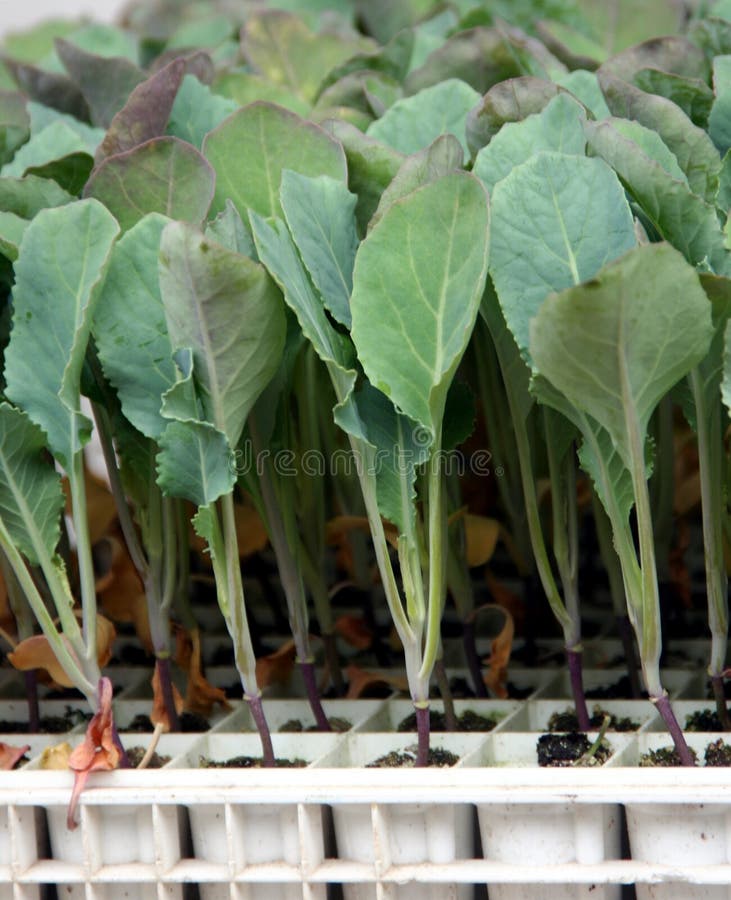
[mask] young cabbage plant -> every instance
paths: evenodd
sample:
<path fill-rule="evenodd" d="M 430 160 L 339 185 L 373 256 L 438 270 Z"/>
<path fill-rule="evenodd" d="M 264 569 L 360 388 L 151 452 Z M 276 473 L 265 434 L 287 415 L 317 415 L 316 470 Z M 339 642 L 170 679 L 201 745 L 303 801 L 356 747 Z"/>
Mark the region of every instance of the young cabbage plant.
<path fill-rule="evenodd" d="M 12 337 L 5 353 L 5 394 L 18 408 L 4 401 L 0 407 L 0 490 L 1 496 L 0 545 L 43 633 L 20 644 L 13 655 L 19 668 L 35 668 L 44 655 L 56 680 L 81 691 L 95 710 L 102 701 L 100 666 L 108 661 L 115 629 L 98 613 L 87 514 L 83 449 L 91 434 L 91 424 L 80 411 L 81 374 L 90 334 L 92 315 L 119 230 L 116 220 L 95 200 L 87 200 L 40 212 L 27 228 L 15 266 Z M 64 563 L 57 552 L 64 498 L 53 460 L 67 472 L 79 571 L 80 610 L 76 605 Z M 45 580 L 55 619 L 29 572 L 28 564 L 39 568 Z M 114 732 L 122 760 L 125 756 Z"/>
<path fill-rule="evenodd" d="M 584 158 L 583 114 L 572 100 L 559 122 L 559 140 L 577 155 L 544 149 L 499 177 L 505 169 L 504 153 L 514 145 L 524 158 L 527 154 L 523 132 L 536 119 L 543 119 L 546 130 L 560 98 L 556 98 L 543 112 L 511 127 L 512 140 L 498 153 L 491 141 L 482 153 L 480 170 L 496 182 L 493 193 L 493 236 L 490 270 L 499 304 L 488 290 L 482 308 L 493 338 L 502 369 L 516 434 L 530 534 L 539 575 L 554 614 L 562 626 L 580 727 L 589 727 L 582 682 L 581 629 L 577 581 L 577 547 L 574 434 L 564 418 L 542 409 L 540 427 L 546 443 L 554 514 L 554 551 L 563 591 L 562 598 L 551 570 L 540 523 L 530 451 L 529 428 L 531 417 L 537 414 L 528 384 L 533 362 L 528 342 L 529 323 L 551 291 L 564 289 L 594 275 L 607 261 L 619 256 L 636 244 L 632 215 L 617 176 L 600 160 Z M 587 227 L 588 222 L 604 222 L 601 232 Z"/>
<path fill-rule="evenodd" d="M 252 406 L 278 369 L 285 341 L 286 324 L 281 295 L 262 266 L 248 257 L 219 245 L 192 226 L 182 223 L 171 223 L 164 228 L 160 244 L 159 285 L 168 332 L 178 370 L 178 380 L 163 396 L 162 413 L 169 421 L 159 440 L 158 479 L 164 494 L 189 499 L 198 508 L 193 522 L 198 534 L 207 541 L 213 564 L 218 600 L 234 645 L 235 661 L 248 703 L 261 737 L 264 765 L 274 765 L 274 754 L 256 677 L 256 661 L 247 619 L 237 542 L 233 492 L 236 480 L 235 454 Z"/>
<path fill-rule="evenodd" d="M 488 238 L 488 210 L 486 192 L 470 174 L 447 174 L 397 200 L 387 209 L 359 247 L 355 259 L 352 296 L 341 293 L 339 306 L 333 294 L 315 281 L 312 247 L 291 224 L 286 201 L 282 203 L 286 220 L 269 223 L 252 213 L 250 219 L 260 258 L 284 289 L 286 302 L 294 309 L 303 331 L 329 369 L 338 402 L 336 420 L 350 436 L 378 565 L 395 626 L 404 647 L 408 680 L 416 709 L 419 738 L 418 764 L 427 764 L 429 736 L 429 682 L 439 649 L 439 631 L 445 594 L 447 521 L 443 479 L 442 430 L 447 392 L 471 333 L 485 279 Z M 328 208 L 353 210 L 352 197 L 344 185 L 327 178 L 309 179 L 287 172 L 283 177 L 281 197 L 298 190 L 329 218 Z M 427 463 L 425 481 L 426 559 L 418 531 L 415 498 L 416 467 Z M 402 599 L 391 562 L 382 516 L 396 525 L 405 603 Z M 353 343 L 369 380 L 353 395 L 355 379 Z M 326 309 L 336 318 L 352 319 L 352 344 L 330 321 Z"/>
<path fill-rule="evenodd" d="M 176 370 L 159 287 L 158 258 L 162 232 L 170 220 L 158 214 L 149 214 L 122 236 L 113 251 L 107 277 L 95 313 L 94 334 L 98 358 L 104 373 L 97 378 L 106 402 L 95 403 L 93 407 L 121 527 L 131 557 L 144 587 L 156 670 L 170 727 L 177 731 L 178 723 L 170 671 L 170 611 L 173 601 L 181 595 L 181 557 L 186 556 L 186 544 L 179 544 L 177 522 L 180 517 L 179 500 L 164 496 L 157 482 L 156 458 L 158 442 L 168 423 L 160 413 L 163 395 L 176 383 Z M 117 397 L 110 397 L 105 377 L 116 391 Z"/>
<path fill-rule="evenodd" d="M 591 476 L 611 523 L 615 546 L 620 559 L 629 614 L 638 640 L 645 686 L 668 727 L 683 766 L 694 762 L 663 687 L 660 674 L 661 624 L 651 509 L 648 488 L 648 425 L 654 410 L 671 388 L 705 358 L 713 334 L 710 305 L 693 268 L 668 244 L 653 244 L 639 247 L 602 269 L 593 279 L 547 298 L 530 323 L 530 349 L 534 367 L 532 387 L 541 400 L 559 410 L 576 425 L 582 436 L 581 463 Z M 634 509 L 639 554 L 635 547 L 631 514 Z"/>

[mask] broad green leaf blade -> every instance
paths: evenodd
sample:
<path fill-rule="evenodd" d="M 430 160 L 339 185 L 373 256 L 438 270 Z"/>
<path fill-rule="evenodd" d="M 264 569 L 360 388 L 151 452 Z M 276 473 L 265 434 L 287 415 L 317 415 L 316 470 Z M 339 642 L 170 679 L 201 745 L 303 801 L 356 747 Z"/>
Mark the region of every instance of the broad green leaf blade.
<path fill-rule="evenodd" d="M 245 71 L 231 71 L 223 73 L 216 78 L 212 86 L 216 94 L 235 102 L 238 107 L 246 106 L 258 101 L 264 101 L 284 108 L 298 115 L 305 117 L 310 113 L 310 104 L 281 86 L 272 83 L 261 77 Z"/>
<path fill-rule="evenodd" d="M 285 169 L 282 175 L 280 201 L 289 230 L 313 282 L 327 308 L 337 321 L 351 328 L 350 297 L 352 290 L 352 274 L 358 242 L 355 220 L 355 207 L 357 199 L 342 182 L 325 176 L 311 178 Z"/>
<path fill-rule="evenodd" d="M 193 146 L 172 136 L 154 139 L 131 150 L 108 158 L 94 171 L 85 188 L 85 196 L 94 197 L 104 204 L 116 218 L 125 232 L 149 213 L 157 212 L 170 218 L 200 225 L 206 216 L 214 195 L 215 174 L 207 161 Z"/>
<path fill-rule="evenodd" d="M 279 191 L 282 173 L 286 168 L 307 176 L 327 175 L 344 183 L 348 176 L 343 148 L 320 128 L 279 107 L 264 103 L 256 103 L 237 111 L 206 137 L 202 151 L 215 170 L 217 178 L 213 212 L 223 211 L 227 199 L 231 199 L 245 222 L 249 208 L 264 217 L 281 214 Z"/>
<path fill-rule="evenodd" d="M 160 259 L 160 288 L 172 347 L 192 349 L 196 382 L 199 387 L 205 419 L 225 434 L 231 447 L 237 445 L 250 409 L 277 369 L 284 345 L 286 325 L 280 293 L 262 266 L 243 256 L 213 243 L 192 227 L 183 223 L 170 223 L 163 232 Z"/>
<path fill-rule="evenodd" d="M 622 131 L 613 125 L 613 120 L 606 120 L 599 123 L 587 123 L 586 127 L 590 148 L 612 167 L 662 237 L 676 247 L 695 265 L 706 262 L 718 271 L 723 272 L 726 260 L 723 237 L 714 207 L 692 192 L 686 183 L 672 176 L 635 141 L 625 136 Z"/>
<path fill-rule="evenodd" d="M 83 152 L 75 152 L 39 166 L 32 166 L 26 169 L 26 174 L 51 179 L 68 192 L 77 196 L 81 193 L 91 173 L 93 166 L 93 160 L 90 154 Z"/>
<path fill-rule="evenodd" d="M 285 301 L 295 314 L 303 333 L 322 361 L 335 367 L 345 375 L 351 387 L 355 377 L 353 369 L 355 363 L 354 352 L 349 340 L 337 331 L 327 317 L 322 299 L 315 290 L 285 223 L 278 219 L 270 223 L 251 212 L 250 218 L 254 239 L 260 260 L 280 287 L 284 295 Z"/>
<path fill-rule="evenodd" d="M 337 409 L 335 422 L 347 433 L 368 443 L 375 451 L 375 472 L 378 506 L 380 514 L 396 526 L 400 534 L 414 535 L 416 524 L 416 467 L 427 461 L 432 436 L 416 423 L 399 414 L 385 395 L 366 382 L 363 388 L 352 394 L 347 403 Z"/>
<path fill-rule="evenodd" d="M 412 96 L 399 100 L 368 128 L 367 135 L 388 145 L 401 153 L 410 154 L 426 148 L 440 135 L 450 133 L 458 139 L 467 155 L 468 151 L 465 133 L 467 115 L 481 99 L 480 95 L 466 83 L 457 79 L 450 79 L 437 85 L 427 88 Z"/>
<path fill-rule="evenodd" d="M 559 94 L 550 101 L 540 113 L 533 114 L 516 123 L 506 123 L 487 145 L 480 150 L 474 162 L 473 173 L 482 180 L 489 191 L 516 166 L 526 161 L 540 151 L 553 151 L 584 156 L 586 147 L 586 138 L 583 127 L 586 116 L 583 107 L 567 94 Z"/>
<path fill-rule="evenodd" d="M 79 411 L 81 371 L 89 337 L 94 309 L 119 229 L 111 214 L 95 200 L 86 200 L 39 212 L 26 231 L 15 266 L 14 311 L 12 336 L 5 354 L 6 393 L 9 398 L 28 413 L 29 417 L 45 431 L 51 451 L 65 467 L 70 466 L 72 457 L 88 438 L 89 424 Z"/>
<path fill-rule="evenodd" d="M 8 259 L 12 261 L 16 261 L 18 254 L 18 249 L 22 241 L 23 236 L 30 222 L 10 212 L 0 211 L 0 252 Z"/>
<path fill-rule="evenodd" d="M 708 81 L 708 64 L 704 53 L 686 37 L 678 35 L 668 35 L 663 37 L 656 37 L 637 44 L 617 54 L 603 64 L 600 69 L 600 79 L 604 73 L 630 81 L 638 71 L 649 68 L 689 78 L 695 78 Z"/>
<path fill-rule="evenodd" d="M 731 55 L 716 56 L 713 62 L 713 77 L 715 98 L 708 122 L 710 136 L 722 157 L 731 147 L 731 127 L 728 120 L 731 113 Z"/>
<path fill-rule="evenodd" d="M 643 245 L 602 270 L 593 280 L 548 298 L 530 325 L 530 348 L 536 372 L 549 381 L 574 407 L 589 414 L 607 432 L 629 470 L 636 456 L 631 434 L 644 435 L 653 410 L 670 389 L 706 356 L 712 335 L 710 305 L 695 272 L 675 249 L 666 244 Z"/>
<path fill-rule="evenodd" d="M 723 373 L 723 362 L 725 333 L 728 321 L 731 317 L 731 279 L 703 273 L 699 277 L 703 288 L 710 302 L 714 333 L 708 352 L 698 366 L 700 386 L 708 410 L 718 403 Z M 693 427 L 692 416 L 686 416 Z"/>
<path fill-rule="evenodd" d="M 253 260 L 258 261 L 256 249 L 249 229 L 243 221 L 236 208 L 231 201 L 227 199 L 225 209 L 207 225 L 205 231 L 206 236 L 230 250 L 243 254 Z"/>
<path fill-rule="evenodd" d="M 604 74 L 601 78 L 601 84 L 609 107 L 615 116 L 637 121 L 646 127 L 657 132 L 675 156 L 689 183 L 691 190 L 710 203 L 714 202 L 718 189 L 721 160 L 717 150 L 704 130 L 694 125 L 685 113 L 675 103 L 662 97 L 649 94 L 620 79 Z"/>
<path fill-rule="evenodd" d="M 529 341 L 529 324 L 550 291 L 559 291 L 592 277 L 607 262 L 617 258 L 636 244 L 632 216 L 622 188 L 616 176 L 603 161 L 543 151 L 516 168 L 495 187 L 492 199 L 492 229 L 490 271 L 507 323 L 524 357 L 530 364 Z"/>
<path fill-rule="evenodd" d="M 185 421 L 181 422 L 174 421 L 169 424 L 159 440 L 160 452 L 157 457 L 158 469 L 158 484 L 166 495 L 184 498 L 199 506 L 204 506 L 231 492 L 236 480 L 235 460 L 225 435 L 208 422 Z"/>
<path fill-rule="evenodd" d="M 193 75 L 185 75 L 172 108 L 167 128 L 167 133 L 188 142 L 200 150 L 206 135 L 239 108 L 239 103 L 212 92 L 210 88 L 202 83 Z"/>
<path fill-rule="evenodd" d="M 26 219 L 32 219 L 43 208 L 62 206 L 73 201 L 73 197 L 54 182 L 48 179 L 28 175 L 22 178 L 0 177 L 0 208 Z"/>
<path fill-rule="evenodd" d="M 454 172 L 408 195 L 389 209 L 360 246 L 356 259 L 351 307 L 353 318 L 352 337 L 370 383 L 388 396 L 399 411 L 423 425 L 435 438 L 439 434 L 447 389 L 469 339 L 485 284 L 489 222 L 487 196 L 480 182 L 471 175 Z"/>
<path fill-rule="evenodd" d="M 163 394 L 175 384 L 177 376 L 159 287 L 158 260 L 162 231 L 169 222 L 165 217 L 152 213 L 126 233 L 114 248 L 108 272 L 96 309 L 94 319 L 94 335 L 99 357 L 107 377 L 116 390 L 125 416 L 141 433 L 156 440 L 168 424 L 160 412 Z"/>
<path fill-rule="evenodd" d="M 253 70 L 264 76 L 267 80 L 285 87 L 309 102 L 315 102 L 319 87 L 328 72 L 357 53 L 374 48 L 373 43 L 365 38 L 346 38 L 331 34 L 313 34 L 297 16 L 277 10 L 254 12 L 248 19 L 242 34 L 242 50 L 245 58 Z"/>
<path fill-rule="evenodd" d="M 654 69 L 642 69 L 636 73 L 633 80 L 635 85 L 648 93 L 664 97 L 676 104 L 690 119 L 696 125 L 702 128 L 707 125 L 709 116 L 714 100 L 713 92 L 703 80 L 686 78 Z"/>
<path fill-rule="evenodd" d="M 88 105 L 78 88 L 65 74 L 58 72 L 50 72 L 37 66 L 26 64 L 4 57 L 3 64 L 10 73 L 21 91 L 31 99 L 53 109 L 72 116 L 82 121 L 88 121 L 89 115 Z"/>
<path fill-rule="evenodd" d="M 347 160 L 349 189 L 358 196 L 356 215 L 360 232 L 364 233 L 371 218 L 376 210 L 383 192 L 392 181 L 406 158 L 401 153 L 374 139 L 366 136 L 358 128 L 343 121 L 331 120 L 324 125 L 343 146 Z"/>
<path fill-rule="evenodd" d="M 654 130 L 649 129 L 637 122 L 619 118 L 608 117 L 605 122 L 625 138 L 637 146 L 643 154 L 661 166 L 664 171 L 673 178 L 687 185 L 688 181 L 686 176 L 679 166 L 677 159 Z"/>
<path fill-rule="evenodd" d="M 369 230 L 377 224 L 390 206 L 411 192 L 430 183 L 447 174 L 462 169 L 464 158 L 462 147 L 454 136 L 448 134 L 441 136 L 428 147 L 406 158 L 391 182 L 382 194 L 375 213 L 368 224 Z"/>
<path fill-rule="evenodd" d="M 60 476 L 45 456 L 46 443 L 42 432 L 25 414 L 3 402 L 0 406 L 0 518 L 20 552 L 34 565 L 40 563 L 39 555 L 53 556 L 60 537 L 60 518 L 65 502 Z"/>
<path fill-rule="evenodd" d="M 557 85 L 563 87 L 581 102 L 593 115 L 595 119 L 600 120 L 611 114 L 604 97 L 596 73 L 578 69 L 564 75 L 556 76 L 554 79 Z"/>
<path fill-rule="evenodd" d="M 2 176 L 21 177 L 28 169 L 41 167 L 75 153 L 83 153 L 92 158 L 100 141 L 104 135 L 104 131 L 87 129 L 83 134 L 70 126 L 63 120 L 58 120 L 32 136 L 30 140 L 19 149 L 12 161 L 2 168 Z"/>

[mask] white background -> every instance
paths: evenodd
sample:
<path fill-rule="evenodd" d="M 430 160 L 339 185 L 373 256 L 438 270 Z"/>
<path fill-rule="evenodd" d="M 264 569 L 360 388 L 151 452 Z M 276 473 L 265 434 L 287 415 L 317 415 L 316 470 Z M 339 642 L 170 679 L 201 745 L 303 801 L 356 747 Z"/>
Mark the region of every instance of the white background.
<path fill-rule="evenodd" d="M 21 29 L 47 18 L 71 18 L 86 16 L 98 21 L 110 22 L 126 4 L 126 0 L 0 0 L 0 35 Z"/>

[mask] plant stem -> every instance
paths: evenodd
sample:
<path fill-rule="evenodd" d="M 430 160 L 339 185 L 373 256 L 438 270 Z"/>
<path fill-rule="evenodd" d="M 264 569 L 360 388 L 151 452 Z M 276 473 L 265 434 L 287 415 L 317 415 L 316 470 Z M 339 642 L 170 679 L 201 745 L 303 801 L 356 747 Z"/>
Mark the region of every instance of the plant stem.
<path fill-rule="evenodd" d="M 677 752 L 683 766 L 693 767 L 696 763 L 691 753 L 666 693 L 664 693 L 660 696 L 651 696 L 651 700 L 657 707 L 665 723 L 672 738 Z"/>
<path fill-rule="evenodd" d="M 83 450 L 79 450 L 73 456 L 69 480 L 73 523 L 75 532 L 81 596 L 83 634 L 85 646 L 85 658 L 89 661 L 97 661 L 97 613 L 96 594 L 87 511 Z"/>
<path fill-rule="evenodd" d="M 596 754 L 600 748 L 606 734 L 611 723 L 611 716 L 606 713 L 596 739 L 589 748 L 578 760 L 574 761 L 573 765 L 578 767 L 586 765 L 591 760 L 595 758 Z"/>
<path fill-rule="evenodd" d="M 476 649 L 475 630 L 475 625 L 474 620 L 462 622 L 462 637 L 464 650 L 467 663 L 476 696 L 479 698 L 488 698 L 488 693 L 482 675 L 482 664 Z"/>
<path fill-rule="evenodd" d="M 170 730 L 176 732 L 180 731 L 180 722 L 175 704 L 174 699 L 169 657 L 165 657 L 157 656 L 155 664 L 160 683 L 162 694 Z"/>
<path fill-rule="evenodd" d="M 246 693 L 245 698 L 248 703 L 258 731 L 259 733 L 262 745 L 262 759 L 264 767 L 274 767 L 276 763 L 272 742 L 271 735 L 264 713 L 260 694 L 252 695 Z"/>
<path fill-rule="evenodd" d="M 121 769 L 126 769 L 131 768 L 131 764 L 129 758 L 120 738 L 116 725 L 116 723 L 112 722 L 111 727 L 112 735 L 112 739 L 120 754 L 119 767 Z"/>
<path fill-rule="evenodd" d="M 583 686 L 583 675 L 582 654 L 581 650 L 571 649 L 567 648 L 566 650 L 572 693 L 576 710 L 579 731 L 585 732 L 590 729 L 590 721 Z"/>
<path fill-rule="evenodd" d="M 418 749 L 416 763 L 416 767 L 426 767 L 429 763 L 430 737 L 430 712 L 428 703 L 425 705 L 415 705 L 415 712 L 418 740 Z"/>
<path fill-rule="evenodd" d="M 458 722 L 454 705 L 454 700 L 444 664 L 443 658 L 440 656 L 437 660 L 434 667 L 434 671 L 441 698 L 443 703 L 446 727 L 448 731 L 453 732 L 458 731 Z"/>
<path fill-rule="evenodd" d="M 318 730 L 324 732 L 328 732 L 332 730 L 326 714 L 322 706 L 317 686 L 314 663 L 310 660 L 306 661 L 300 660 L 299 663 L 309 703 L 314 716 Z"/>

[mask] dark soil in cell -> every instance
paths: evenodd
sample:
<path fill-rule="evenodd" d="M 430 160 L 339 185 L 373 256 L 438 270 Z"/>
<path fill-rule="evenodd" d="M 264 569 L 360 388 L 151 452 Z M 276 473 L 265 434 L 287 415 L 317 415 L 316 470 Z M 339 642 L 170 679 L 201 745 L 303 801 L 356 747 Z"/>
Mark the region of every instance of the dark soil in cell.
<path fill-rule="evenodd" d="M 278 730 L 282 733 L 316 732 L 319 730 L 316 725 L 308 725 L 306 728 L 304 724 L 300 719 L 292 719 L 285 722 Z M 347 719 L 340 717 L 329 717 L 328 721 L 331 727 L 331 730 L 337 733 L 344 733 L 348 731 L 352 728 L 352 723 Z"/>
<path fill-rule="evenodd" d="M 599 730 L 602 726 L 606 715 L 610 716 L 609 730 L 620 732 L 629 732 L 638 730 L 641 724 L 627 717 L 618 717 L 608 713 L 599 706 L 594 706 L 590 720 L 591 730 Z M 550 717 L 547 728 L 551 732 L 578 732 L 578 721 L 575 712 L 567 710 L 555 713 Z"/>
<path fill-rule="evenodd" d="M 651 750 L 641 756 L 638 764 L 642 767 L 680 767 L 682 764 L 678 754 L 674 747 L 669 746 L 656 750 Z M 697 760 L 697 755 L 694 750 L 690 748 L 691 755 Z"/>
<path fill-rule="evenodd" d="M 134 746 L 126 750 L 130 764 L 133 768 L 137 768 L 139 764 L 142 760 L 147 749 L 140 746 Z M 169 762 L 171 758 L 169 755 L 160 755 L 156 752 L 154 752 L 146 768 L 153 769 L 161 768 Z"/>
<path fill-rule="evenodd" d="M 37 733 L 48 734 L 64 734 L 78 725 L 86 722 L 91 718 L 91 714 L 75 708 L 66 707 L 66 713 L 62 716 L 41 716 Z M 0 734 L 29 734 L 29 726 L 27 721 L 1 720 L 0 725 Z"/>
<path fill-rule="evenodd" d="M 401 751 L 394 751 L 379 758 L 368 764 L 367 768 L 398 768 L 415 766 L 417 755 L 417 748 L 413 746 Z M 430 748 L 427 764 L 431 767 L 451 767 L 459 761 L 459 757 L 451 752 L 438 748 Z"/>
<path fill-rule="evenodd" d="M 709 744 L 706 748 L 704 758 L 706 766 L 721 767 L 727 767 L 731 766 L 731 745 L 724 743 L 720 737 L 718 740 Z"/>
<path fill-rule="evenodd" d="M 624 675 L 615 682 L 609 685 L 591 689 L 586 691 L 586 699 L 592 699 L 604 700 L 611 699 L 627 699 L 632 697 L 632 691 L 629 676 Z M 643 690 L 642 698 L 647 699 L 647 694 Z"/>
<path fill-rule="evenodd" d="M 457 731 L 464 732 L 482 732 L 491 731 L 497 724 L 496 720 L 478 714 L 472 710 L 467 710 L 457 717 Z M 434 732 L 444 732 L 448 730 L 445 713 L 435 710 L 430 710 L 430 730 Z M 397 727 L 397 732 L 405 732 L 416 731 L 416 713 L 412 713 L 400 722 Z"/>
<path fill-rule="evenodd" d="M 687 716 L 684 730 L 690 732 L 720 732 L 724 730 L 716 711 L 709 708 L 697 711 Z"/>
<path fill-rule="evenodd" d="M 263 761 L 261 757 L 243 756 L 234 757 L 224 760 L 213 760 L 207 757 L 201 756 L 199 759 L 199 768 L 262 768 Z M 280 768 L 301 768 L 307 765 L 306 761 L 299 759 L 283 759 L 277 758 L 275 761 L 275 767 Z"/>
<path fill-rule="evenodd" d="M 591 743 L 585 734 L 576 732 L 561 734 L 544 734 L 539 737 L 536 749 L 537 753 L 538 765 L 544 767 L 569 767 L 575 765 L 590 749 Z M 612 755 L 606 745 L 600 745 L 594 756 L 580 765 L 601 765 Z"/>
<path fill-rule="evenodd" d="M 534 693 L 536 689 L 535 686 L 519 687 L 508 681 L 506 687 L 509 699 L 525 699 Z"/>

